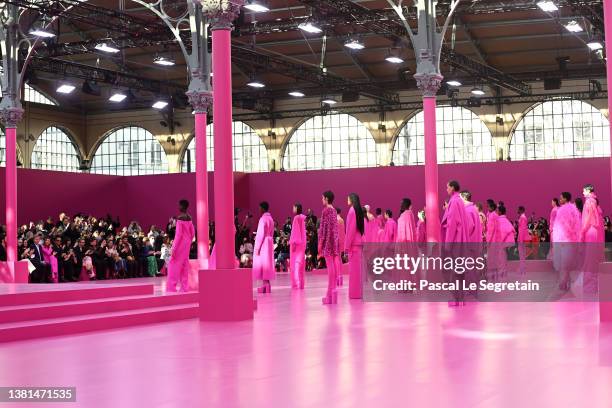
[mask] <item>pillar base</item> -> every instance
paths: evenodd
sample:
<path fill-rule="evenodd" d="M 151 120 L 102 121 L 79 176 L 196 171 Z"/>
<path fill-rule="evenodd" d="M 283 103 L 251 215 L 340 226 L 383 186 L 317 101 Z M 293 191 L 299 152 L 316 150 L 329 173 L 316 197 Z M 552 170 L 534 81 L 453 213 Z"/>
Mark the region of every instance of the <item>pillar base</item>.
<path fill-rule="evenodd" d="M 23 261 L 11 262 L 0 262 L 0 283 L 29 283 L 29 277 L 28 260 L 21 260 Z"/>
<path fill-rule="evenodd" d="M 205 321 L 236 321 L 249 320 L 253 319 L 253 313 L 256 306 L 253 297 L 253 288 L 252 269 L 241 268 L 226 270 L 221 269 L 203 270 L 199 270 L 199 280 L 200 320 Z"/>
<path fill-rule="evenodd" d="M 605 300 L 599 302 L 599 306 L 600 322 L 612 323 L 612 262 L 604 262 L 599 265 L 599 274 L 598 278 L 599 294 L 599 298 Z"/>

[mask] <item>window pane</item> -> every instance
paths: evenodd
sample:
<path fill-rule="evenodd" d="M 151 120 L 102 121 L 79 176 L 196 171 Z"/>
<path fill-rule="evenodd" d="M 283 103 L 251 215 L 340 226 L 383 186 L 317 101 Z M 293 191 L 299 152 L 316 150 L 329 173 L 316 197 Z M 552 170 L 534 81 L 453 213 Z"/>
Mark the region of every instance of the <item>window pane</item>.
<path fill-rule="evenodd" d="M 37 140 L 33 150 L 31 162 L 31 167 L 37 169 L 44 169 L 60 171 L 79 171 L 80 163 L 80 158 L 77 149 L 67 134 L 62 129 L 55 127 L 49 127 L 41 134 Z"/>

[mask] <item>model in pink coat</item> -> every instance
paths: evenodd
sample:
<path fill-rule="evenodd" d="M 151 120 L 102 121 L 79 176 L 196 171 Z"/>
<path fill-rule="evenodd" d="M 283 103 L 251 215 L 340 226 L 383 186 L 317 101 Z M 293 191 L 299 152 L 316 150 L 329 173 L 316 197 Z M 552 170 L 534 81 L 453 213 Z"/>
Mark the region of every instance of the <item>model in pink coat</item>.
<path fill-rule="evenodd" d="M 477 207 L 472 201 L 472 196 L 470 192 L 466 190 L 461 192 L 461 197 L 464 203 L 467 216 L 468 226 L 468 238 L 467 242 L 476 243 L 482 242 L 482 226 L 480 220 L 479 212 Z"/>
<path fill-rule="evenodd" d="M 342 258 L 342 253 L 344 250 L 345 236 L 346 234 L 345 223 L 341 216 L 341 209 L 336 207 L 337 215 L 338 226 L 339 248 L 339 255 L 335 259 L 337 274 L 338 272 L 337 279 L 337 286 L 343 286 L 343 278 L 342 265 L 343 267 Z"/>
<path fill-rule="evenodd" d="M 180 292 L 187 292 L 189 289 L 189 275 L 190 271 L 189 254 L 191 245 L 195 235 L 195 229 L 191 217 L 187 212 L 189 205 L 188 200 L 181 200 L 179 203 L 179 214 L 176 218 L 176 229 L 172 247 L 170 260 L 167 268 L 168 272 L 167 287 L 167 292 L 176 292 L 178 283 L 180 282 Z"/>
<path fill-rule="evenodd" d="M 271 293 L 271 287 L 270 281 L 276 278 L 276 273 L 274 259 L 274 243 L 273 239 L 274 229 L 274 222 L 269 211 L 269 204 L 265 201 L 260 203 L 260 208 L 261 216 L 259 220 L 255 240 L 253 259 L 253 278 L 256 280 L 263 280 L 263 285 L 257 289 L 259 293 Z"/>
<path fill-rule="evenodd" d="M 290 250 L 290 267 L 292 287 L 294 289 L 304 289 L 305 261 L 305 251 L 307 242 L 306 237 L 306 228 L 305 224 L 306 216 L 302 212 L 302 206 L 300 203 L 296 203 L 293 207 L 294 219 L 293 217 L 291 232 L 289 240 Z"/>
<path fill-rule="evenodd" d="M 416 227 L 416 242 L 420 243 L 424 243 L 427 241 L 426 234 L 426 225 L 425 210 L 422 210 L 418 212 L 418 219 Z"/>
<path fill-rule="evenodd" d="M 411 208 L 411 200 L 408 198 L 403 198 L 400 209 L 400 215 L 397 222 L 397 231 L 396 242 L 417 242 L 417 234 L 414 214 Z"/>
<path fill-rule="evenodd" d="M 384 242 L 385 229 L 386 219 L 383 212 L 381 208 L 376 208 L 375 212 L 376 214 L 376 222 L 378 229 L 376 234 L 376 238 L 377 242 Z"/>
<path fill-rule="evenodd" d="M 385 217 L 385 225 L 383 238 L 383 242 L 391 243 L 396 242 L 397 238 L 397 234 L 398 228 L 397 222 L 392 218 L 392 210 L 386 210 L 384 215 Z"/>
<path fill-rule="evenodd" d="M 453 180 L 447 184 L 447 193 L 449 194 L 450 198 L 445 207 L 445 209 L 441 224 L 443 233 L 442 236 L 445 243 L 459 243 L 468 242 L 468 221 L 464 203 L 459 193 L 460 186 L 458 182 Z"/>
<path fill-rule="evenodd" d="M 519 218 L 518 221 L 518 227 L 517 242 L 519 257 L 519 274 L 526 274 L 526 248 L 527 242 L 531 241 L 531 238 L 528 227 L 528 220 L 525 214 L 525 209 L 523 206 L 519 206 L 518 211 Z"/>
<path fill-rule="evenodd" d="M 365 242 L 371 243 L 378 242 L 378 237 L 379 225 L 374 215 L 371 213 L 369 204 L 364 206 L 366 213 L 366 217 L 365 234 L 364 239 L 365 237 Z"/>
<path fill-rule="evenodd" d="M 330 191 L 325 191 L 322 196 L 322 202 L 324 206 L 320 220 L 318 235 L 318 250 L 319 256 L 325 257 L 328 274 L 328 284 L 326 296 L 322 298 L 323 304 L 333 304 L 337 303 L 337 292 L 336 290 L 338 273 L 335 258 L 340 254 L 338 234 L 338 227 L 337 214 L 336 210 L 333 206 L 334 194 Z"/>
<path fill-rule="evenodd" d="M 584 262 L 582 266 L 583 274 L 583 284 L 584 292 L 588 294 L 594 294 L 598 292 L 598 281 L 597 277 L 599 265 L 604 259 L 604 243 L 605 239 L 604 224 L 601 209 L 598 204 L 598 200 L 594 190 L 593 185 L 589 184 L 583 187 L 584 201 L 584 205 L 582 213 L 582 220 L 580 236 L 585 248 L 585 253 Z"/>
<path fill-rule="evenodd" d="M 363 245 L 363 236 L 365 232 L 365 218 L 358 194 L 352 193 L 347 197 L 347 203 L 350 207 L 347 215 L 346 226 L 346 236 L 344 250 L 348 254 L 349 262 L 349 299 L 362 299 L 362 283 L 361 264 Z"/>
<path fill-rule="evenodd" d="M 552 238 L 553 254 L 553 265 L 560 275 L 560 281 L 559 288 L 563 290 L 569 290 L 571 285 L 571 280 L 570 275 L 571 271 L 582 265 L 578 265 L 579 259 L 579 249 L 576 243 L 580 242 L 581 236 L 581 215 L 577 208 L 571 201 L 572 195 L 568 192 L 562 192 L 560 198 L 560 206 L 556 214 L 554 225 Z"/>

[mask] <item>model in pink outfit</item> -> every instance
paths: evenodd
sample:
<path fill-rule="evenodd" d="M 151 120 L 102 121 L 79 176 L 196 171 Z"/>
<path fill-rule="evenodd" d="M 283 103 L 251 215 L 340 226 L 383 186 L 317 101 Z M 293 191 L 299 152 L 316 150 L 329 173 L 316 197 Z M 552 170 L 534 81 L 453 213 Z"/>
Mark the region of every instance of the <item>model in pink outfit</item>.
<path fill-rule="evenodd" d="M 581 241 L 581 214 L 571 200 L 572 195 L 568 192 L 562 192 L 560 198 L 560 205 L 556 214 L 554 225 L 552 238 L 553 246 L 553 264 L 555 268 L 560 274 L 560 281 L 559 288 L 563 290 L 569 290 L 571 285 L 570 273 L 578 267 L 577 263 L 579 258 L 578 249 L 576 243 Z"/>
<path fill-rule="evenodd" d="M 339 242 L 339 255 L 335 258 L 336 268 L 338 273 L 337 278 L 337 286 L 343 286 L 343 280 L 342 265 L 343 267 L 342 258 L 342 253 L 344 250 L 345 237 L 346 233 L 345 228 L 345 223 L 341 216 L 341 209 L 336 207 L 337 215 L 338 226 Z"/>
<path fill-rule="evenodd" d="M 306 216 L 302 212 L 302 204 L 296 203 L 293 207 L 293 212 L 295 215 L 292 222 L 292 227 L 289 241 L 290 249 L 290 265 L 292 288 L 295 289 L 304 289 L 305 261 L 305 251 L 307 242 L 306 237 L 306 228 L 305 224 Z"/>
<path fill-rule="evenodd" d="M 50 265 L 51 269 L 52 276 L 52 280 L 54 283 L 58 283 L 58 260 L 54 251 L 54 249 L 51 243 L 51 239 L 47 237 L 44 242 L 42 249 L 42 253 L 44 262 Z"/>
<path fill-rule="evenodd" d="M 330 191 L 325 191 L 322 196 L 322 202 L 324 206 L 320 220 L 320 224 L 318 234 L 318 253 L 325 258 L 328 275 L 328 284 L 326 296 L 322 298 L 323 304 L 332 304 L 337 303 L 337 292 L 336 290 L 338 273 L 335 259 L 340 253 L 339 247 L 338 228 L 337 214 L 336 210 L 333 206 L 334 194 Z"/>
<path fill-rule="evenodd" d="M 186 212 L 190 204 L 186 199 L 179 202 L 179 215 L 176 219 L 176 227 L 175 236 L 172 247 L 170 260 L 167 268 L 168 272 L 167 287 L 167 292 L 176 292 L 178 283 L 180 282 L 180 292 L 187 292 L 189 289 L 189 283 L 188 282 L 190 269 L 189 256 L 190 248 L 195 235 L 195 230 L 191 216 Z"/>
<path fill-rule="evenodd" d="M 468 238 L 467 242 L 476 243 L 482 242 L 482 226 L 478 209 L 472 201 L 472 194 L 466 190 L 461 192 L 461 196 L 464 203 L 467 216 L 468 226 Z"/>
<path fill-rule="evenodd" d="M 350 207 L 347 215 L 346 226 L 346 236 L 344 250 L 348 254 L 349 262 L 349 299 L 362 299 L 362 283 L 361 264 L 363 245 L 363 236 L 365 232 L 365 218 L 358 194 L 352 193 L 347 197 L 347 203 Z"/>
<path fill-rule="evenodd" d="M 384 242 L 385 230 L 386 218 L 385 218 L 381 208 L 376 208 L 376 222 L 377 226 L 376 241 L 379 242 Z"/>
<path fill-rule="evenodd" d="M 594 294 L 598 292 L 598 281 L 597 277 L 599 265 L 604 259 L 604 246 L 605 238 L 604 223 L 601 210 L 598 204 L 598 200 L 594 190 L 594 186 L 589 184 L 583 187 L 584 201 L 584 205 L 582 215 L 581 234 L 580 232 L 581 241 L 585 243 L 585 254 L 583 266 L 583 284 L 584 292 L 588 294 Z"/>
<path fill-rule="evenodd" d="M 503 278 L 507 275 L 507 254 L 506 249 L 515 244 L 515 236 L 516 232 L 512 223 L 506 218 L 506 209 L 502 202 L 497 207 L 498 218 L 497 216 L 497 223 L 496 234 L 494 237 L 494 245 L 498 246 L 497 250 L 498 260 L 498 270 Z"/>
<path fill-rule="evenodd" d="M 396 242 L 417 242 L 417 236 L 415 220 L 414 214 L 411 208 L 411 200 L 408 198 L 403 198 L 400 209 L 400 215 L 397 222 L 397 229 Z"/>
<path fill-rule="evenodd" d="M 383 238 L 383 242 L 391 243 L 396 242 L 397 238 L 397 234 L 398 228 L 397 222 L 392 218 L 392 210 L 385 210 L 385 225 Z"/>
<path fill-rule="evenodd" d="M 418 212 L 418 219 L 416 227 L 416 241 L 419 243 L 425 243 L 426 241 L 426 225 L 425 212 L 426 211 L 422 210 Z"/>
<path fill-rule="evenodd" d="M 468 221 L 464 203 L 459 193 L 459 184 L 455 181 L 450 181 L 447 185 L 447 192 L 450 197 L 445 209 L 441 224 L 443 233 L 442 236 L 445 243 L 459 243 L 468 242 Z"/>
<path fill-rule="evenodd" d="M 259 220 L 255 240 L 253 259 L 253 266 L 252 270 L 254 280 L 263 280 L 263 285 L 258 290 L 259 293 L 271 293 L 271 287 L 270 281 L 276 278 L 276 273 L 274 259 L 274 243 L 273 239 L 274 229 L 274 222 L 269 211 L 269 204 L 265 201 L 260 203 L 260 211 L 262 214 Z"/>
<path fill-rule="evenodd" d="M 525 209 L 523 206 L 519 206 L 518 211 L 519 216 L 518 223 L 518 227 L 517 242 L 519 257 L 519 274 L 526 274 L 526 242 L 531 241 L 531 238 L 528 227 L 528 220 L 525 214 Z"/>
<path fill-rule="evenodd" d="M 374 216 L 370 210 L 370 205 L 364 206 L 366 213 L 365 238 L 365 242 L 371 243 L 378 242 L 378 237 L 379 225 Z"/>

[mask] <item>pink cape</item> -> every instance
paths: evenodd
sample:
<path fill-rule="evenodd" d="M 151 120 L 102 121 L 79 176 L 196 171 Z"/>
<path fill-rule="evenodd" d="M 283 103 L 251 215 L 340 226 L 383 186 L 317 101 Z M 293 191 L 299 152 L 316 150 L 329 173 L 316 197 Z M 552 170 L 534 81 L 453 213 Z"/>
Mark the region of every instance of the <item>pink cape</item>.
<path fill-rule="evenodd" d="M 452 195 L 445 210 L 441 225 L 442 227 L 444 242 L 451 243 L 459 243 L 468 241 L 468 225 L 467 216 L 464 203 L 459 194 L 455 192 Z"/>
<path fill-rule="evenodd" d="M 397 237 L 397 222 L 391 218 L 388 218 L 386 221 L 384 230 L 383 239 L 384 242 L 395 242 Z"/>
<path fill-rule="evenodd" d="M 482 226 L 478 209 L 473 203 L 467 203 L 465 207 L 466 212 L 467 216 L 468 226 L 468 242 L 472 242 L 477 243 L 482 242 Z"/>
<path fill-rule="evenodd" d="M 414 213 L 409 209 L 402 212 L 397 222 L 397 242 L 413 242 L 417 241 L 417 235 L 416 230 Z"/>
<path fill-rule="evenodd" d="M 270 214 L 266 212 L 259 219 L 255 240 L 253 260 L 253 275 L 254 279 L 267 280 L 273 280 L 276 276 L 274 261 L 274 244 L 273 240 L 274 226 L 274 222 Z"/>

